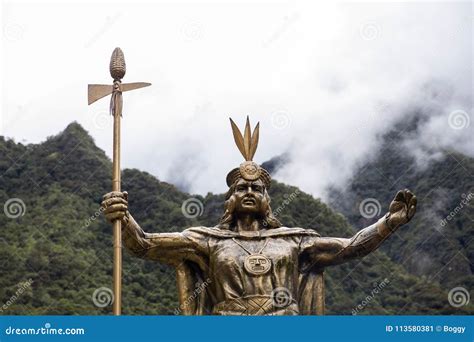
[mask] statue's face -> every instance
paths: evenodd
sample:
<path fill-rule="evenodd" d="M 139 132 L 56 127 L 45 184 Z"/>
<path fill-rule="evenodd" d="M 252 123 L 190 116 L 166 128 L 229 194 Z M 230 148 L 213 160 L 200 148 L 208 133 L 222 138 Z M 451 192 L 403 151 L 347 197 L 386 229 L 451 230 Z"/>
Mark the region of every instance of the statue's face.
<path fill-rule="evenodd" d="M 235 210 L 237 214 L 241 213 L 244 214 L 252 213 L 257 214 L 262 214 L 263 208 L 262 202 L 264 198 L 265 188 L 263 182 L 260 180 L 251 181 L 247 181 L 241 178 L 237 183 L 235 187 L 234 194 L 236 202 Z"/>

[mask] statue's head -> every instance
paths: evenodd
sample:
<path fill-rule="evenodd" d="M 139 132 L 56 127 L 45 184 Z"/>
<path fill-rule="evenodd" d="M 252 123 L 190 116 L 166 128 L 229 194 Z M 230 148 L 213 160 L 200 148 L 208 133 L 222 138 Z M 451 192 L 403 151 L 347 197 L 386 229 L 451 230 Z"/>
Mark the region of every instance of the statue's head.
<path fill-rule="evenodd" d="M 250 214 L 259 215 L 264 214 L 265 210 L 265 206 L 268 206 L 267 199 L 269 197 L 264 185 L 262 181 L 258 179 L 254 181 L 250 181 L 243 179 L 239 179 L 233 188 L 233 192 L 231 196 L 234 196 L 235 202 L 235 215 Z"/>
<path fill-rule="evenodd" d="M 244 136 L 243 136 L 231 118 L 231 123 L 235 141 L 246 161 L 241 164 L 239 168 L 234 168 L 227 176 L 226 180 L 229 187 L 225 200 L 225 211 L 219 224 L 221 228 L 229 228 L 234 225 L 235 221 L 239 216 L 252 215 L 257 219 L 261 221 L 261 225 L 265 228 L 276 228 L 281 226 L 280 222 L 273 216 L 270 204 L 270 197 L 267 190 L 271 187 L 271 176 L 266 170 L 254 162 L 252 160 L 258 144 L 259 130 L 259 123 L 251 134 L 248 116 Z"/>

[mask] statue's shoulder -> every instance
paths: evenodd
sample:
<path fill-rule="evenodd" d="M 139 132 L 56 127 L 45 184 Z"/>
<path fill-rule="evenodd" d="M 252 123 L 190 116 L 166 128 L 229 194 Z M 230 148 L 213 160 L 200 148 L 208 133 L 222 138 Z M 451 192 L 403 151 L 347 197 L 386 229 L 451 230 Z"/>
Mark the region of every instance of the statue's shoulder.
<path fill-rule="evenodd" d="M 218 227 L 210 227 L 201 226 L 197 227 L 191 227 L 186 229 L 182 232 L 184 235 L 197 234 L 209 236 L 224 237 L 233 237 L 239 235 L 235 232 L 231 231 L 227 229 L 222 229 Z"/>
<path fill-rule="evenodd" d="M 296 235 L 300 235 L 305 236 L 309 235 L 314 236 L 320 236 L 316 231 L 312 229 L 308 229 L 297 227 L 282 227 L 278 228 L 272 229 L 266 231 L 267 236 L 277 236 Z"/>
<path fill-rule="evenodd" d="M 182 234 L 189 235 L 201 235 L 217 237 L 223 238 L 242 237 L 268 237 L 289 236 L 293 236 L 297 235 L 304 236 L 320 236 L 315 230 L 311 229 L 307 229 L 296 227 L 292 228 L 288 227 L 282 227 L 271 229 L 264 230 L 257 232 L 249 232 L 245 234 L 239 233 L 228 229 L 224 229 L 219 227 L 206 227 L 203 226 L 199 227 L 192 227 L 184 230 Z"/>

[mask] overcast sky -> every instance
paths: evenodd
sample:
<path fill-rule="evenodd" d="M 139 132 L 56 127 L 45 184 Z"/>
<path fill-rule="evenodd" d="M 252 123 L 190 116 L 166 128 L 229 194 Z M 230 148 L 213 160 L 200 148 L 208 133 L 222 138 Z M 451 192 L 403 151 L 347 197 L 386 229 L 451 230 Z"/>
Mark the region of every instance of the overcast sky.
<path fill-rule="evenodd" d="M 233 142 L 228 119 L 230 115 L 242 128 L 246 115 L 250 115 L 252 126 L 260 120 L 260 141 L 255 161 L 262 162 L 287 151 L 293 160 L 276 175 L 277 179 L 324 198 L 326 185 L 343 183 L 351 174 L 355 164 L 377 149 L 377 136 L 408 115 L 411 109 L 421 107 L 431 114 L 412 152 L 426 151 L 419 146 L 436 143 L 439 148 L 448 147 L 474 156 L 472 105 L 472 26 L 474 17 L 471 3 L 341 3 L 311 4 L 301 2 L 183 3 L 132 3 L 116 4 L 95 1 L 78 4 L 64 2 L 27 4 L 4 2 L 2 14 L 2 113 L 0 121 L 0 133 L 21 142 L 37 143 L 61 131 L 72 121 L 78 121 L 94 138 L 97 145 L 111 155 L 112 120 L 108 115 L 108 99 L 87 106 L 87 83 L 111 83 L 108 66 L 111 53 L 117 45 L 124 51 L 127 64 L 126 82 L 146 81 L 153 83 L 152 87 L 124 94 L 122 166 L 147 171 L 160 179 L 184 186 L 192 193 L 222 192 L 226 189 L 225 174 L 243 160 Z M 440 95 L 433 98 L 426 94 L 434 91 Z"/>

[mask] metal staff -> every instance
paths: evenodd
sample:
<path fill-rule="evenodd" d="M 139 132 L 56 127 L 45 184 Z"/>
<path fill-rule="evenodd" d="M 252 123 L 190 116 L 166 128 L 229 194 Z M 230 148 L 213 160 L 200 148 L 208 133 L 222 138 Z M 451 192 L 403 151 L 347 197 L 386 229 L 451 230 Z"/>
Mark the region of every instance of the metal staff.
<path fill-rule="evenodd" d="M 114 117 L 113 134 L 113 162 L 112 185 L 112 191 L 121 191 L 120 168 L 120 119 L 122 115 L 122 109 L 123 105 L 122 92 L 128 91 L 149 86 L 152 84 L 142 82 L 122 84 L 121 81 L 125 74 L 126 70 L 126 66 L 123 51 L 119 48 L 115 48 L 112 54 L 110 62 L 110 73 L 113 79 L 113 85 L 88 84 L 88 103 L 89 105 L 106 96 L 111 95 L 110 108 L 110 114 Z M 118 219 L 113 222 L 114 245 L 113 290 L 114 294 L 113 315 L 121 315 L 121 284 L 122 262 L 121 225 L 121 221 Z"/>

